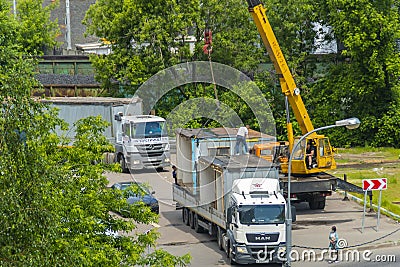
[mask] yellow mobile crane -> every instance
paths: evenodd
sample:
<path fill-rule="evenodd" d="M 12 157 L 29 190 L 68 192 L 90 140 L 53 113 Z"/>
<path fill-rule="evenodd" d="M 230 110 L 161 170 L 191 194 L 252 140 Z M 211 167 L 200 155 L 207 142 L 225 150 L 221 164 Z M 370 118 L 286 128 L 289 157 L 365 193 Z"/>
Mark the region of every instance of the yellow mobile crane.
<path fill-rule="evenodd" d="M 287 181 L 288 165 L 288 156 L 292 151 L 300 137 L 295 138 L 289 116 L 288 104 L 289 102 L 303 135 L 315 130 L 300 95 L 300 91 L 296 84 L 282 52 L 266 15 L 266 10 L 260 0 L 247 0 L 250 12 L 278 75 L 282 91 L 285 96 L 287 117 L 288 146 L 285 142 L 278 142 L 274 144 L 260 145 L 253 148 L 255 154 L 266 159 L 271 158 L 275 162 L 280 163 L 281 173 L 280 182 L 285 194 L 287 195 L 288 179 Z M 327 173 L 324 171 L 336 169 L 336 165 L 334 157 L 334 152 L 327 137 L 314 132 L 311 134 L 298 145 L 296 150 L 293 154 L 291 170 L 293 177 L 291 181 L 291 194 L 290 198 L 295 201 L 304 201 L 308 202 L 311 209 L 324 209 L 326 199 L 337 187 L 347 191 L 362 193 L 362 188 L 342 180 Z M 263 153 L 262 149 L 273 150 L 268 153 Z M 370 202 L 372 199 L 372 194 L 370 194 Z M 309 148 L 306 147 L 310 144 Z"/>
<path fill-rule="evenodd" d="M 249 10 L 257 27 L 261 37 L 270 57 L 279 78 L 282 91 L 286 99 L 286 103 L 289 102 L 303 135 L 315 129 L 314 128 L 304 104 L 300 95 L 300 91 L 296 84 L 282 52 L 267 17 L 265 8 L 259 0 L 248 0 Z M 336 168 L 333 150 L 330 144 L 329 140 L 326 136 L 313 133 L 303 143 L 298 146 L 299 148 L 295 153 L 295 157 L 292 161 L 292 173 L 304 175 L 318 173 Z M 289 147 L 289 153 L 291 152 L 296 141 L 293 134 L 292 123 L 290 122 L 289 115 L 287 115 L 287 127 Z M 288 169 L 288 164 L 285 160 L 281 162 L 281 169 L 283 173 L 287 173 Z M 310 155 L 311 164 L 307 160 L 307 144 L 312 145 L 308 152 L 313 151 L 312 158 Z"/>

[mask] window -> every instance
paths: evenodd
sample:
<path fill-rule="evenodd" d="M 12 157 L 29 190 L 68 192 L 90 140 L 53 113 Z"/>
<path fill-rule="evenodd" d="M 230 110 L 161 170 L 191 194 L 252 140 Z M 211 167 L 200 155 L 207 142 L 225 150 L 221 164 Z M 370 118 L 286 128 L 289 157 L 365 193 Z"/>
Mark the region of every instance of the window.
<path fill-rule="evenodd" d="M 131 124 L 131 129 L 130 136 L 133 138 L 143 138 L 167 136 L 166 123 L 163 121 L 155 121 L 153 122 L 132 123 Z"/>
<path fill-rule="evenodd" d="M 244 205 L 239 207 L 239 219 L 242 224 L 271 224 L 284 223 L 285 217 L 285 210 L 284 205 Z"/>

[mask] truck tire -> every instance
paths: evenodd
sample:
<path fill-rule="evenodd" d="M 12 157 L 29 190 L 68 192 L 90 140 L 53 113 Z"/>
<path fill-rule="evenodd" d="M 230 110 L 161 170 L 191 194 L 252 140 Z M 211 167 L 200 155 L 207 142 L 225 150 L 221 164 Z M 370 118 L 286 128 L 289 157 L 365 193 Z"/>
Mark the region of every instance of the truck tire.
<path fill-rule="evenodd" d="M 230 265 L 236 265 L 236 262 L 234 258 L 233 252 L 233 248 L 231 244 L 229 244 L 228 255 Z"/>
<path fill-rule="evenodd" d="M 194 226 L 194 228 L 195 232 L 200 233 L 202 233 L 204 230 L 204 228 L 198 224 L 199 219 L 197 214 L 194 214 L 193 222 Z"/>
<path fill-rule="evenodd" d="M 194 228 L 194 212 L 190 211 L 189 212 L 189 225 L 193 230 Z"/>
<path fill-rule="evenodd" d="M 223 248 L 223 231 L 218 225 L 217 227 L 217 242 L 219 250 L 221 250 L 222 252 Z"/>
<path fill-rule="evenodd" d="M 310 198 L 308 202 L 309 202 L 310 209 L 314 210 L 319 209 L 323 209 L 325 208 L 326 198 L 327 197 L 316 197 L 314 198 Z"/>
<path fill-rule="evenodd" d="M 118 159 L 119 162 L 123 173 L 129 173 L 129 170 L 126 165 L 127 165 L 124 157 L 122 154 L 119 154 Z"/>
<path fill-rule="evenodd" d="M 318 205 L 319 203 L 318 201 L 314 199 L 311 199 L 308 201 L 310 209 L 314 210 L 318 209 Z"/>
<path fill-rule="evenodd" d="M 189 212 L 190 212 L 187 208 L 183 208 L 182 211 L 182 215 L 184 224 L 188 226 L 189 224 Z"/>
<path fill-rule="evenodd" d="M 164 168 L 162 167 L 157 167 L 156 170 L 158 172 L 163 172 L 164 170 Z"/>
<path fill-rule="evenodd" d="M 324 209 L 325 207 L 326 202 L 326 198 L 324 197 L 322 201 L 321 199 L 318 203 L 318 209 Z"/>

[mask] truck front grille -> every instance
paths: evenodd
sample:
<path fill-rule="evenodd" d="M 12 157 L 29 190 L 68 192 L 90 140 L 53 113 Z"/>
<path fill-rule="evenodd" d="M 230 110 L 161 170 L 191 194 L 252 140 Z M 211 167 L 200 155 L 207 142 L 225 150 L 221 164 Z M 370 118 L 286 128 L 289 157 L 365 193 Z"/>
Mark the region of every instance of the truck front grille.
<path fill-rule="evenodd" d="M 246 235 L 247 241 L 250 243 L 260 243 L 275 242 L 277 241 L 279 237 L 279 233 L 249 233 L 247 234 Z"/>
<path fill-rule="evenodd" d="M 145 144 L 147 145 L 143 145 L 137 146 L 139 153 L 144 157 L 157 157 L 161 156 L 164 152 L 163 148 L 163 144 Z"/>

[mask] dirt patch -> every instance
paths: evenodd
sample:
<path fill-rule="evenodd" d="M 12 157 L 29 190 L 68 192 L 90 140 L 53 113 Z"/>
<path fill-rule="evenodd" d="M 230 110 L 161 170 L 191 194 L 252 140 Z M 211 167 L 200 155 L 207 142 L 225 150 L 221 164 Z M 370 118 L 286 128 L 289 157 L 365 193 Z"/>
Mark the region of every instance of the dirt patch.
<path fill-rule="evenodd" d="M 400 160 L 398 159 L 392 160 L 394 159 L 387 159 L 382 152 L 366 152 L 359 154 L 341 154 L 339 153 L 334 156 L 337 160 L 337 168 L 375 168 L 388 167 L 392 166 L 393 168 L 396 164 L 400 165 Z M 342 159 L 345 162 L 341 162 Z"/>

